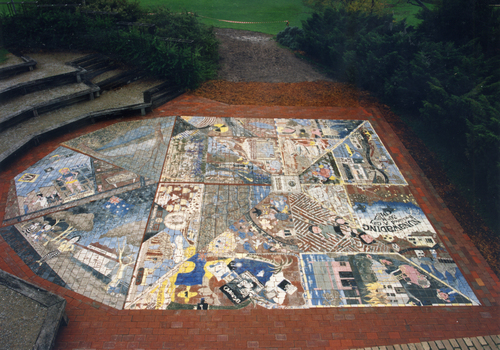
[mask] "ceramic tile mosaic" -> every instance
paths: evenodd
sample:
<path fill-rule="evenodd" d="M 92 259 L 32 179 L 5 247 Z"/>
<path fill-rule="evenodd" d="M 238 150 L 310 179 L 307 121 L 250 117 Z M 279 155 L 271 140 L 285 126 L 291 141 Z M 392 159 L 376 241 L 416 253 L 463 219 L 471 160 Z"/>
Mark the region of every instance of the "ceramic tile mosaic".
<path fill-rule="evenodd" d="M 352 306 L 457 305 L 479 305 L 477 299 L 409 189 L 403 176 L 370 123 L 362 120 L 271 119 L 187 116 L 160 118 L 116 124 L 69 141 L 12 180 L 4 223 L 13 224 L 0 230 L 3 238 L 36 274 L 64 287 L 116 308 L 137 309 L 238 309 L 248 307 L 275 309 Z"/>

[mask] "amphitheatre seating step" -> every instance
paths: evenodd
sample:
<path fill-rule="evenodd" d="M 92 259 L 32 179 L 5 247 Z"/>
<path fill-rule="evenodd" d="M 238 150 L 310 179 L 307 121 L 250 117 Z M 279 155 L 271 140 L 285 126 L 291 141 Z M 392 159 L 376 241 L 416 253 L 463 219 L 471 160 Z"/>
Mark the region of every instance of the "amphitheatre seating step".
<path fill-rule="evenodd" d="M 102 90 L 111 90 L 131 83 L 145 76 L 146 74 L 137 69 L 132 69 L 134 70 L 125 71 L 102 81 L 97 82 L 96 85 Z"/>
<path fill-rule="evenodd" d="M 84 79 L 91 80 L 99 75 L 109 71 L 117 69 L 119 65 L 118 61 L 112 59 L 104 55 L 100 54 L 91 54 L 67 63 L 67 64 L 72 66 L 76 68 L 81 68 L 86 71 Z"/>
<path fill-rule="evenodd" d="M 54 347 L 57 333 L 61 325 L 68 325 L 68 318 L 65 312 L 66 300 L 62 297 L 49 292 L 31 283 L 25 281 L 0 269 L 0 300 L 2 300 L 3 322 L 0 323 L 2 326 L 2 332 L 0 332 L 0 341 L 3 349 L 45 349 L 49 350 Z"/>
<path fill-rule="evenodd" d="M 12 76 L 22 73 L 32 71 L 35 67 L 37 63 L 36 61 L 27 56 L 22 56 L 18 57 L 13 57 L 7 61 L 5 65 L 0 66 L 0 79 L 5 79 Z M 13 54 L 10 55 L 14 56 Z"/>
<path fill-rule="evenodd" d="M 21 96 L 0 100 L 0 161 L 0 166 L 43 140 L 86 124 L 93 123 L 98 119 L 122 116 L 140 111 L 142 115 L 153 108 L 167 102 L 185 91 L 171 82 L 165 82 L 145 77 L 145 73 L 137 69 L 126 69 L 118 62 L 100 54 L 85 55 L 69 53 L 63 53 L 59 55 L 45 56 L 41 54 L 35 57 L 41 60 L 40 70 L 35 71 L 34 81 L 63 74 L 81 74 L 82 83 L 31 93 Z M 0 82 L 0 95 L 2 89 L 12 91 L 13 87 L 23 85 L 28 88 L 30 80 L 26 73 Z M 85 84 L 89 89 L 82 88 Z M 44 97 L 49 96 L 48 101 Z"/>
<path fill-rule="evenodd" d="M 144 103 L 143 96 L 143 92 L 153 87 L 161 84 L 163 82 L 152 79 L 143 79 L 114 90 L 105 92 L 97 99 L 87 101 L 53 111 L 37 117 L 26 120 L 16 125 L 5 130 L 0 131 L 0 166 L 16 156 L 30 147 L 35 145 L 43 138 L 62 133 L 87 123 L 93 123 L 96 119 L 109 117 L 118 114 L 122 115 L 129 113 L 140 111 L 144 115 L 147 109 L 151 109 L 151 103 Z"/>
<path fill-rule="evenodd" d="M 6 90 L 23 83 L 26 83 L 71 72 L 77 72 L 81 70 L 66 64 L 65 63 L 83 56 L 83 54 L 62 52 L 60 53 L 30 53 L 30 57 L 37 62 L 36 67 L 33 71 L 19 74 L 0 80 L 0 91 Z M 72 81 L 76 82 L 76 78 Z"/>
<path fill-rule="evenodd" d="M 27 95 L 23 95 L 0 104 L 0 131 L 10 127 L 30 118 L 64 107 L 86 100 L 94 100 L 95 94 L 99 92 L 99 88 L 95 85 L 88 82 L 55 87 L 49 90 L 38 91 Z"/>
<path fill-rule="evenodd" d="M 36 79 L 20 83 L 10 86 L 0 91 L 0 103 L 4 103 L 4 102 L 17 97 L 35 92 L 53 88 L 74 83 L 80 83 L 82 80 L 82 76 L 86 71 L 79 69 L 77 70 L 60 74 L 38 79 Z"/>
<path fill-rule="evenodd" d="M 155 108 L 169 101 L 178 96 L 184 92 L 184 90 L 174 83 L 170 81 L 166 81 L 166 82 L 147 90 L 143 92 L 144 98 L 144 103 L 152 103 L 152 108 Z"/>

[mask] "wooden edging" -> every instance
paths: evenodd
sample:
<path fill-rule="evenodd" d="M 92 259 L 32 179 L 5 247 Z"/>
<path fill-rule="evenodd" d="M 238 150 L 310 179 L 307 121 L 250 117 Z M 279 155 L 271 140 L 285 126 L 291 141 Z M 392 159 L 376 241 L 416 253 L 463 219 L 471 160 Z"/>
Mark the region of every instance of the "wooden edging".
<path fill-rule="evenodd" d="M 100 87 L 88 82 L 84 82 L 89 88 L 83 91 L 67 95 L 31 106 L 19 112 L 5 116 L 0 118 L 0 131 L 2 131 L 26 120 L 54 110 L 60 108 L 66 107 L 76 103 L 90 99 L 93 100 L 95 96 L 94 94 L 100 91 Z"/>
<path fill-rule="evenodd" d="M 142 103 L 119 108 L 108 109 L 81 115 L 58 125 L 32 134 L 20 140 L 11 146 L 10 149 L 0 154 L 0 169 L 9 162 L 15 159 L 24 152 L 38 145 L 42 142 L 51 138 L 74 130 L 86 125 L 93 124 L 98 120 L 103 120 L 115 117 L 120 117 L 126 114 L 131 114 L 140 111 L 142 115 L 146 115 L 146 110 L 151 110 L 151 103 Z"/>
<path fill-rule="evenodd" d="M 21 58 L 26 62 L 2 68 L 0 68 L 0 79 L 4 79 L 17 74 L 24 72 L 32 71 L 36 65 L 37 63 L 36 61 L 32 59 L 27 56 L 21 56 Z"/>
<path fill-rule="evenodd" d="M 31 299 L 46 308 L 47 312 L 42 324 L 37 338 L 32 349 L 53 349 L 58 331 L 61 325 L 67 325 L 69 321 L 65 311 L 66 301 L 64 298 L 47 291 L 35 285 L 21 279 L 0 269 L 0 284 L 9 289 L 27 298 Z M 30 327 L 30 325 L 25 326 Z"/>

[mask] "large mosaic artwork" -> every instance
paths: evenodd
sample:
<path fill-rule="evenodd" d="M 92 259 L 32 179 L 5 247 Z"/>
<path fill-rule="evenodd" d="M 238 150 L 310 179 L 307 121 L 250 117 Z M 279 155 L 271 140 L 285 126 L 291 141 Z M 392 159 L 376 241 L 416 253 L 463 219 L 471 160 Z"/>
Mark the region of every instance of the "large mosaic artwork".
<path fill-rule="evenodd" d="M 12 179 L 3 229 L 0 234 L 35 273 L 48 280 L 110 306 L 120 309 L 237 309 L 248 307 L 290 308 L 451 305 L 479 305 L 477 299 L 409 189 L 405 180 L 370 123 L 361 120 L 268 119 L 197 117 L 168 117 L 116 124 L 64 143 L 52 153 Z"/>

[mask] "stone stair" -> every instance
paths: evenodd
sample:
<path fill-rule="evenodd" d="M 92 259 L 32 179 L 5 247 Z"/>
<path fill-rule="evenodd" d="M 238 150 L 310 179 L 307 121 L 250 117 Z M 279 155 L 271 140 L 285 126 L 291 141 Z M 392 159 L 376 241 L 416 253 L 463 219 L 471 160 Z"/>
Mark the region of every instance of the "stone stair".
<path fill-rule="evenodd" d="M 138 69 L 126 67 L 117 60 L 98 54 L 52 53 L 50 54 L 31 54 L 29 58 L 23 58 L 35 63 L 29 67 L 36 67 L 30 71 L 18 60 L 11 65 L 0 65 L 0 72 L 5 77 L 0 80 L 0 166 L 44 140 L 90 123 L 102 118 L 112 118 L 139 113 L 144 114 L 185 92 L 173 83 L 148 77 Z M 9 69 L 16 73 L 10 74 Z"/>

